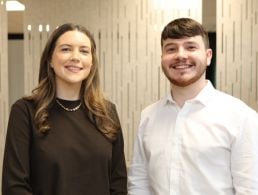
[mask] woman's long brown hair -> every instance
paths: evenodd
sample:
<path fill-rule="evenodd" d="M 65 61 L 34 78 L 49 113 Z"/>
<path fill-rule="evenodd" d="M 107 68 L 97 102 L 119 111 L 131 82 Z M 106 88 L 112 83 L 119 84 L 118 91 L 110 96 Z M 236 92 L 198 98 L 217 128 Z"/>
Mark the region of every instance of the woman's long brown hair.
<path fill-rule="evenodd" d="M 88 110 L 89 114 L 95 122 L 99 130 L 111 141 L 115 139 L 117 132 L 120 127 L 119 121 L 117 119 L 111 107 L 111 103 L 104 99 L 103 93 L 100 88 L 99 66 L 96 54 L 96 45 L 93 37 L 91 33 L 84 27 L 80 25 L 69 23 L 62 25 L 56 29 L 51 35 L 47 42 L 42 54 L 40 61 L 39 79 L 39 83 L 37 87 L 33 90 L 31 96 L 26 97 L 26 99 L 33 100 L 36 106 L 35 121 L 36 126 L 41 133 L 47 133 L 51 128 L 48 121 L 49 114 L 49 110 L 51 106 L 55 101 L 56 95 L 56 91 L 55 74 L 53 70 L 50 65 L 51 60 L 58 38 L 66 32 L 71 31 L 77 30 L 83 33 L 90 39 L 91 45 L 92 60 L 93 66 L 92 64 L 91 70 L 87 78 L 82 82 L 80 94 L 81 99 L 84 103 Z"/>

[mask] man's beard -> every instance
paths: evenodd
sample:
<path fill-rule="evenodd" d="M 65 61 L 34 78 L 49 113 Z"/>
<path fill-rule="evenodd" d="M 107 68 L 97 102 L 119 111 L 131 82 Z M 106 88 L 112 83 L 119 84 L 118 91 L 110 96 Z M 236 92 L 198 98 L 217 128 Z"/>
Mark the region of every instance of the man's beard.
<path fill-rule="evenodd" d="M 206 73 L 207 66 L 200 68 L 202 69 L 198 71 L 192 78 L 188 79 L 175 79 L 171 77 L 170 77 L 169 73 L 164 70 L 163 66 L 162 65 L 162 69 L 165 75 L 170 82 L 172 84 L 179 87 L 185 87 L 196 82 L 197 81 Z M 182 74 L 184 74 L 183 72 Z"/>

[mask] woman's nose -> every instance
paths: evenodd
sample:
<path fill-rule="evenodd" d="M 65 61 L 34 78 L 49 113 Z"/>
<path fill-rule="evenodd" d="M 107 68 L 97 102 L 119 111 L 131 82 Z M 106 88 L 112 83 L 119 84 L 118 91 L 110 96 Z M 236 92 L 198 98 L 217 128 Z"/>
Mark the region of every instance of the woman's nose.
<path fill-rule="evenodd" d="M 75 51 L 72 52 L 71 59 L 73 61 L 79 61 L 80 60 L 79 53 L 79 52 L 75 50 Z"/>

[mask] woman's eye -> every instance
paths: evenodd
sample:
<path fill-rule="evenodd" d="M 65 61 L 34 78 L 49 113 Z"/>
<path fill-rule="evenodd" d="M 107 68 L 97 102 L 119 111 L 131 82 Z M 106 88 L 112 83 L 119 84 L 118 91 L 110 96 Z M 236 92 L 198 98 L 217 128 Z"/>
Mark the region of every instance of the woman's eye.
<path fill-rule="evenodd" d="M 80 51 L 84 54 L 89 54 L 90 53 L 89 50 L 82 50 Z"/>
<path fill-rule="evenodd" d="M 61 51 L 67 52 L 65 51 L 70 51 L 70 49 L 68 48 L 61 48 Z"/>

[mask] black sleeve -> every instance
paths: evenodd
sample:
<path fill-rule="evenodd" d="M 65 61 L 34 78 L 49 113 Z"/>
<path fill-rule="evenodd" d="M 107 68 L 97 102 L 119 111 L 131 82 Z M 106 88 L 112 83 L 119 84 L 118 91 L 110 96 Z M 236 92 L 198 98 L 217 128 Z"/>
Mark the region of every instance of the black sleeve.
<path fill-rule="evenodd" d="M 12 106 L 9 118 L 5 147 L 4 156 L 3 166 L 2 185 L 2 195 L 32 195 L 32 190 L 30 184 L 30 139 L 31 135 L 30 131 L 31 127 L 31 116 L 29 111 L 28 106 L 26 106 L 25 100 L 19 100 Z"/>
<path fill-rule="evenodd" d="M 111 180 L 110 187 L 111 195 L 127 195 L 127 172 L 125 160 L 124 149 L 124 142 L 122 132 L 122 130 L 120 129 L 117 135 L 117 137 L 115 141 L 113 142 L 112 159 L 112 167 Z M 115 117 L 118 119 L 118 116 L 115 108 L 114 106 Z"/>

